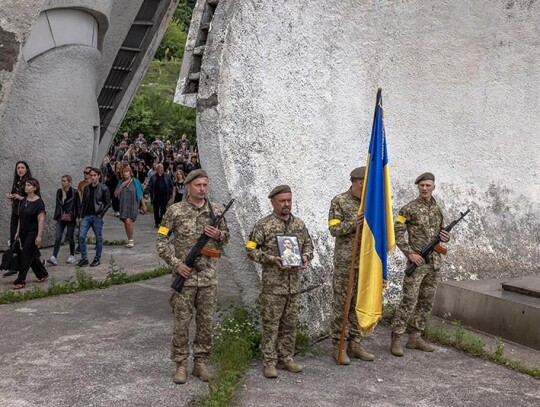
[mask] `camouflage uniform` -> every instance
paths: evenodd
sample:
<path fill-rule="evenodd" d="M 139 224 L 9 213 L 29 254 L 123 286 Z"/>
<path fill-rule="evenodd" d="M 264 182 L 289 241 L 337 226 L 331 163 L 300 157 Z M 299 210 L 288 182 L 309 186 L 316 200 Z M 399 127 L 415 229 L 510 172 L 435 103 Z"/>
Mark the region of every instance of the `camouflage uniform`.
<path fill-rule="evenodd" d="M 264 366 L 274 366 L 278 360 L 284 362 L 291 359 L 294 354 L 294 349 L 300 294 L 302 271 L 299 267 L 292 267 L 286 270 L 280 270 L 274 262 L 274 258 L 279 256 L 279 252 L 276 235 L 294 235 L 298 237 L 298 241 L 302 256 L 306 256 L 310 261 L 313 256 L 313 243 L 304 222 L 300 218 L 290 215 L 289 221 L 285 221 L 279 218 L 272 213 L 258 221 L 251 232 L 246 246 L 250 259 L 262 265 L 262 290 L 260 298 L 261 304 L 262 334 L 261 349 Z"/>
<path fill-rule="evenodd" d="M 422 332 L 425 327 L 425 322 L 431 311 L 435 295 L 439 271 L 441 262 L 439 253 L 433 252 L 426 263 L 416 268 L 412 275 L 404 277 L 403 286 L 403 297 L 393 320 L 392 331 L 398 334 L 404 334 L 408 325 L 412 332 Z M 443 213 L 433 197 L 428 201 L 421 197 L 410 202 L 401 209 L 395 223 L 395 231 L 396 243 L 400 250 L 407 256 L 412 253 L 419 254 L 424 247 L 443 229 Z M 405 236 L 406 231 L 408 235 L 408 242 Z"/>
<path fill-rule="evenodd" d="M 333 308 L 331 323 L 331 338 L 334 345 L 338 345 L 341 334 L 341 328 L 345 304 L 349 273 L 357 223 L 356 222 L 360 205 L 360 199 L 353 195 L 351 189 L 335 196 L 331 203 L 329 214 L 329 230 L 331 235 L 335 238 L 334 261 L 333 288 L 334 297 Z M 361 334 L 355 309 L 357 292 L 353 289 L 348 317 L 348 329 L 349 340 L 357 342 L 361 342 Z M 358 250 L 358 257 L 355 261 L 354 283 L 353 287 L 357 287 L 358 283 L 358 270 L 360 250 Z"/>
<path fill-rule="evenodd" d="M 201 272 L 193 271 L 186 280 L 181 294 L 173 290 L 169 301 L 174 313 L 174 328 L 171 352 L 171 360 L 187 366 L 187 359 L 189 355 L 189 327 L 193 312 L 193 306 L 196 310 L 196 331 L 193 343 L 193 352 L 195 361 L 204 361 L 209 358 L 212 348 L 213 327 L 212 321 L 217 299 L 217 279 L 216 258 L 202 256 L 197 264 Z M 176 279 L 176 268 L 183 263 L 186 256 L 202 234 L 205 225 L 210 224 L 210 213 L 208 203 L 199 208 L 187 201 L 182 201 L 169 207 L 162 219 L 161 226 L 158 232 L 157 245 L 157 251 L 160 257 L 173 269 L 172 278 Z M 226 222 L 222 220 L 219 225 L 222 234 L 218 240 L 209 239 L 206 248 L 217 249 L 228 242 L 229 234 Z M 174 236 L 174 252 L 169 243 L 169 236 L 171 232 Z M 215 204 L 211 205 L 216 216 L 221 213 L 219 207 Z"/>

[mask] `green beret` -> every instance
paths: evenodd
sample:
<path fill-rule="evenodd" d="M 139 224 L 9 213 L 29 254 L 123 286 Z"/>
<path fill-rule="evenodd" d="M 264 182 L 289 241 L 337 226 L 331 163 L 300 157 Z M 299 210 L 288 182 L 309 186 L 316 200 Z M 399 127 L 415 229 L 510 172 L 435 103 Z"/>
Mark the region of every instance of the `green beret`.
<path fill-rule="evenodd" d="M 364 179 L 365 177 L 365 173 L 366 167 L 364 166 L 360 167 L 358 167 L 353 170 L 350 174 L 350 176 L 351 180 L 356 179 Z"/>
<path fill-rule="evenodd" d="M 186 177 L 184 181 L 185 186 L 186 185 L 198 178 L 204 178 L 202 177 L 208 178 L 207 173 L 202 169 L 198 169 L 190 172 Z"/>
<path fill-rule="evenodd" d="M 415 179 L 415 184 L 419 184 L 421 181 L 430 180 L 435 181 L 435 177 L 432 173 L 428 172 L 426 172 L 417 177 L 416 181 Z"/>
<path fill-rule="evenodd" d="M 275 195 L 283 193 L 290 193 L 292 192 L 290 187 L 287 185 L 280 185 L 276 187 L 269 193 L 268 198 L 272 199 Z"/>

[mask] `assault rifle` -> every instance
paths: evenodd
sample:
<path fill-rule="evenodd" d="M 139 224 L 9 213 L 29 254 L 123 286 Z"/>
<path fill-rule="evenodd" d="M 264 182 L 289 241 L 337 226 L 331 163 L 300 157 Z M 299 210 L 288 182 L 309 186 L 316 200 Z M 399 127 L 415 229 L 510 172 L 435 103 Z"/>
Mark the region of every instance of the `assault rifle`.
<path fill-rule="evenodd" d="M 423 248 L 420 254 L 424 259 L 424 260 L 428 261 L 428 256 L 434 251 L 442 255 L 446 255 L 447 249 L 439 245 L 440 241 L 439 234 L 433 238 L 431 242 Z M 468 208 L 465 212 L 460 212 L 461 216 L 457 219 L 453 221 L 447 226 L 443 230 L 450 232 L 454 226 L 464 218 L 470 211 Z M 405 270 L 405 274 L 408 276 L 411 276 L 417 266 L 414 262 L 410 262 Z"/>
<path fill-rule="evenodd" d="M 205 247 L 210 237 L 203 232 L 196 243 L 185 258 L 184 262 L 188 267 L 193 268 L 198 272 L 202 271 L 197 267 L 197 263 L 201 256 L 214 257 L 221 258 L 221 251 L 212 249 Z M 233 204 L 234 199 L 231 199 L 229 203 L 224 208 L 224 209 L 220 216 L 214 216 L 210 202 L 208 202 L 211 214 L 210 226 L 217 227 L 223 218 L 225 214 Z M 171 286 L 174 290 L 180 293 L 184 285 L 186 278 L 179 274 L 178 274 Z"/>

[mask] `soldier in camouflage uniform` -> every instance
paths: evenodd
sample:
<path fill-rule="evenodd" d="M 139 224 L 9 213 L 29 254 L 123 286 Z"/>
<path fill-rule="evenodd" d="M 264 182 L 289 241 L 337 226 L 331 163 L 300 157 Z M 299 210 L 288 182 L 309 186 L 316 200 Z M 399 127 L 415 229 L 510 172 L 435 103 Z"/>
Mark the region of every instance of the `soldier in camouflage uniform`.
<path fill-rule="evenodd" d="M 364 220 L 363 214 L 358 214 L 365 175 L 365 167 L 357 167 L 350 173 L 351 186 L 348 190 L 335 196 L 331 202 L 328 224 L 330 233 L 335 239 L 333 285 L 334 301 L 331 322 L 331 337 L 333 345 L 333 357 L 338 361 L 339 345 L 343 315 L 345 308 L 346 296 L 351 260 L 357 225 L 362 225 Z M 343 348 L 341 355 L 341 364 L 350 365 L 349 355 L 365 361 L 370 361 L 374 360 L 374 355 L 366 351 L 361 345 L 362 337 L 355 310 L 357 291 L 353 289 L 348 316 L 348 335 L 349 341 L 347 349 Z M 358 250 L 358 257 L 355 261 L 354 278 L 354 288 L 358 286 L 359 258 L 360 250 Z"/>
<path fill-rule="evenodd" d="M 212 350 L 213 324 L 213 316 L 217 300 L 217 279 L 216 258 L 202 256 L 197 264 L 199 272 L 191 269 L 183 261 L 203 232 L 210 237 L 206 247 L 210 249 L 218 249 L 228 242 L 229 236 L 228 228 L 224 218 L 216 228 L 210 225 L 212 213 L 217 217 L 221 212 L 219 206 L 212 203 L 212 211 L 206 198 L 208 183 L 208 178 L 204 170 L 194 170 L 186 178 L 185 183 L 188 194 L 188 199 L 168 207 L 158 230 L 157 249 L 159 256 L 171 266 L 173 281 L 179 273 L 187 279 L 181 292 L 172 291 L 170 302 L 174 315 L 174 328 L 171 352 L 171 358 L 177 366 L 173 381 L 180 384 L 185 383 L 187 378 L 187 361 L 189 354 L 189 329 L 194 307 L 196 311 L 196 330 L 193 344 L 194 364 L 192 374 L 204 381 L 208 381 L 209 375 L 206 364 Z M 171 232 L 174 236 L 174 250 L 170 247 L 169 238 Z"/>
<path fill-rule="evenodd" d="M 260 297 L 261 306 L 262 334 L 261 349 L 264 368 L 264 377 L 273 378 L 277 377 L 277 368 L 283 368 L 292 372 L 299 372 L 304 369 L 293 360 L 300 296 L 301 280 L 303 271 L 307 268 L 309 260 L 313 258 L 313 245 L 312 240 L 304 223 L 301 219 L 291 214 L 292 196 L 291 189 L 286 185 L 280 185 L 272 190 L 269 195 L 273 208 L 273 212 L 256 223 L 250 234 L 246 247 L 249 257 L 254 261 L 262 265 L 262 291 Z M 289 236 L 294 234 L 297 238 L 303 262 L 302 266 L 283 266 L 279 253 L 277 235 Z"/>
<path fill-rule="evenodd" d="M 421 334 L 425 327 L 425 322 L 431 311 L 435 295 L 441 261 L 440 254 L 434 251 L 425 262 L 419 254 L 424 247 L 438 234 L 442 242 L 448 242 L 450 238 L 449 233 L 443 230 L 443 211 L 432 196 L 435 186 L 435 176 L 431 173 L 423 173 L 415 181 L 419 191 L 419 196 L 401 209 L 395 223 L 395 230 L 396 244 L 410 261 L 418 266 L 410 277 L 405 275 L 403 283 L 403 297 L 394 317 L 392 325 L 392 334 L 391 353 L 396 356 L 403 356 L 401 337 L 409 326 L 411 332 L 406 343 L 407 348 L 430 352 L 434 350 L 433 346 L 422 339 Z M 408 235 L 408 240 L 405 236 L 406 231 Z"/>

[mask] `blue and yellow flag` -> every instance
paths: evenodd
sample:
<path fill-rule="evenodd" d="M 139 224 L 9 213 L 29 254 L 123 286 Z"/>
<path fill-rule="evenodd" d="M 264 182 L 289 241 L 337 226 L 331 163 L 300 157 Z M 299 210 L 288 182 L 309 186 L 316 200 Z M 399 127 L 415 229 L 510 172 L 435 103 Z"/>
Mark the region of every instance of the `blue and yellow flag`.
<path fill-rule="evenodd" d="M 383 288 L 387 278 L 387 252 L 395 246 L 391 195 L 391 191 L 385 130 L 383 121 L 382 90 L 378 89 L 377 98 L 370 144 L 367 158 L 365 179 L 359 213 L 364 212 L 364 218 L 359 265 L 359 275 L 357 291 L 356 313 L 362 333 L 367 334 L 371 333 L 382 316 Z"/>

